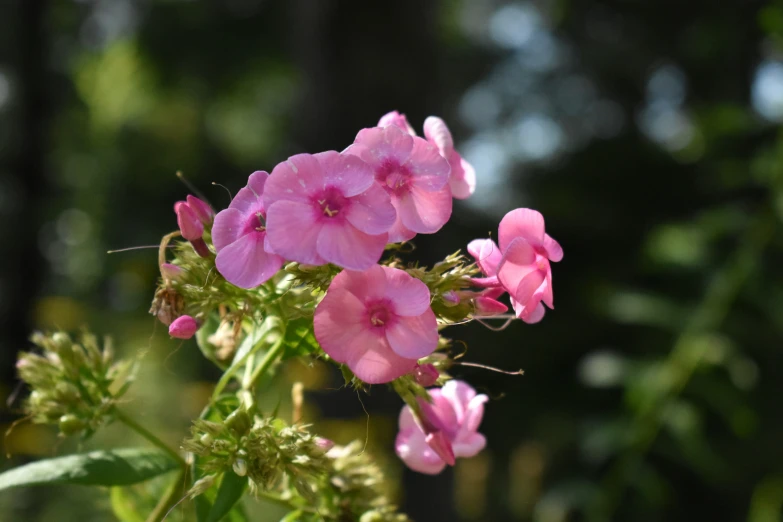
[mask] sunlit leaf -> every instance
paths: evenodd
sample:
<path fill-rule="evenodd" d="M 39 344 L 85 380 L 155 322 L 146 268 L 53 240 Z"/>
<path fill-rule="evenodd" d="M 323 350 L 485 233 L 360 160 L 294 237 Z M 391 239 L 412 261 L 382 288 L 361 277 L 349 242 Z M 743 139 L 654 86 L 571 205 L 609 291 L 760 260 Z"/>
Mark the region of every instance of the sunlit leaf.
<path fill-rule="evenodd" d="M 38 461 L 12 469 L 0 475 L 0 490 L 16 487 L 55 484 L 69 484 L 111 486 L 128 485 L 142 482 L 177 468 L 179 464 L 164 451 L 156 449 L 145 449 L 129 448 L 105 451 L 99 451 Z"/>

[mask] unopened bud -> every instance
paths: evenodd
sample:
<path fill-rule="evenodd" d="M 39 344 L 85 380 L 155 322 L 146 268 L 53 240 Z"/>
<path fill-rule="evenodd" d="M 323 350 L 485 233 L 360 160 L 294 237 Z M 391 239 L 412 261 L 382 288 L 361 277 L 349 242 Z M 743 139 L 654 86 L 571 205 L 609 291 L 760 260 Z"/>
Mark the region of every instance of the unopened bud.
<path fill-rule="evenodd" d="M 234 461 L 232 468 L 235 474 L 239 476 L 243 477 L 247 475 L 247 462 L 243 459 L 238 459 Z"/>
<path fill-rule="evenodd" d="M 205 446 L 210 446 L 214 440 L 212 436 L 208 433 L 203 433 L 198 441 Z"/>
<path fill-rule="evenodd" d="M 72 435 L 77 433 L 83 430 L 86 426 L 84 422 L 72 414 L 67 414 L 60 417 L 58 424 L 61 433 L 65 435 Z"/>
<path fill-rule="evenodd" d="M 250 429 L 252 425 L 252 420 L 246 411 L 239 409 L 231 413 L 225 420 L 225 425 L 239 436 L 245 435 Z"/>
<path fill-rule="evenodd" d="M 188 203 L 180 201 L 175 204 L 174 209 L 177 216 L 177 220 L 180 231 L 183 237 L 189 241 L 193 241 L 201 238 L 204 232 L 204 226 L 195 212 Z"/>
<path fill-rule="evenodd" d="M 62 332 L 58 332 L 53 334 L 51 338 L 53 344 L 56 351 L 61 354 L 65 350 L 71 347 L 71 339 L 66 333 Z"/>
<path fill-rule="evenodd" d="M 490 316 L 504 313 L 508 311 L 508 307 L 502 303 L 492 298 L 481 296 L 475 298 L 474 302 L 475 308 L 475 314 L 483 316 Z"/>
<path fill-rule="evenodd" d="M 202 494 L 212 487 L 215 481 L 216 477 L 215 475 L 208 475 L 195 482 L 191 488 L 188 492 L 188 496 L 192 499 Z"/>
<path fill-rule="evenodd" d="M 182 267 L 172 264 L 168 263 L 164 263 L 160 265 L 161 274 L 165 279 L 172 280 L 177 280 L 181 276 L 184 271 Z"/>
<path fill-rule="evenodd" d="M 413 372 L 414 379 L 420 386 L 427 387 L 433 386 L 436 382 L 440 374 L 433 364 L 425 364 L 423 365 L 417 365 Z"/>
<path fill-rule="evenodd" d="M 335 444 L 332 440 L 321 437 L 315 437 L 315 444 L 317 447 L 325 452 L 327 452 L 333 448 Z"/>
<path fill-rule="evenodd" d="M 452 466 L 455 464 L 455 457 L 451 443 L 442 431 L 435 431 L 437 432 L 430 433 L 426 435 L 425 440 L 428 445 L 443 461 Z"/>
<path fill-rule="evenodd" d="M 169 327 L 169 333 L 171 337 L 182 339 L 190 339 L 200 327 L 199 323 L 192 317 L 188 315 L 183 315 L 173 321 Z"/>
<path fill-rule="evenodd" d="M 210 205 L 198 198 L 192 195 L 188 195 L 186 199 L 188 205 L 200 221 L 205 225 L 211 224 L 214 216 L 214 212 Z"/>
<path fill-rule="evenodd" d="M 460 302 L 460 297 L 456 291 L 452 290 L 442 293 L 442 299 L 445 305 L 449 307 L 457 306 Z"/>

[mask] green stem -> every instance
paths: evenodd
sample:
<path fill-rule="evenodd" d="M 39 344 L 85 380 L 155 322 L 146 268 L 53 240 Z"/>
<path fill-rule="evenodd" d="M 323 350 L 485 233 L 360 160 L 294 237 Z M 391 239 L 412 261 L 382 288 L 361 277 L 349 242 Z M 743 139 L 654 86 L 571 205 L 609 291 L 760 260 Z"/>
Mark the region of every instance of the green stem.
<path fill-rule="evenodd" d="M 182 468 L 164 496 L 160 500 L 148 517 L 145 522 L 161 522 L 169 512 L 185 495 L 188 489 L 187 472 L 187 468 Z"/>
<path fill-rule="evenodd" d="M 254 370 L 248 382 L 245 383 L 243 387 L 246 391 L 252 389 L 256 384 L 259 378 L 265 373 L 268 368 L 272 366 L 282 354 L 284 348 L 285 330 L 280 333 L 280 337 L 270 349 L 269 349 L 260 363 Z"/>
<path fill-rule="evenodd" d="M 114 411 L 115 417 L 138 434 L 149 441 L 154 445 L 168 453 L 179 464 L 183 467 L 185 467 L 186 463 L 182 457 L 173 449 L 145 428 L 132 419 L 126 414 L 117 408 L 115 406 Z"/>

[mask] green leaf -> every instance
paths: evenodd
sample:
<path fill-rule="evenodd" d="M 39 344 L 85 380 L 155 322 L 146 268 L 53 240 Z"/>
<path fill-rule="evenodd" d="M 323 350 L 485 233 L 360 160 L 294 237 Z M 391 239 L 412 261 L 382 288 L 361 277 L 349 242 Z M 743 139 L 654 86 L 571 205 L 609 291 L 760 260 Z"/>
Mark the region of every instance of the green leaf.
<path fill-rule="evenodd" d="M 128 448 L 106 451 L 99 451 L 38 461 L 6 471 L 0 475 L 0 491 L 8 488 L 60 483 L 71 484 L 109 486 L 129 485 L 144 481 L 178 468 L 179 464 L 164 451 L 156 449 L 146 449 Z"/>
<path fill-rule="evenodd" d="M 220 361 L 216 356 L 218 348 L 208 341 L 209 337 L 215 333 L 220 325 L 220 316 L 216 311 L 208 315 L 206 320 L 196 333 L 195 337 L 199 348 L 203 355 L 209 360 L 218 366 L 220 369 L 225 370 L 228 366 L 225 361 Z"/>
<path fill-rule="evenodd" d="M 288 322 L 286 329 L 284 341 L 285 347 L 285 352 L 283 359 L 292 357 L 309 355 L 319 350 L 319 345 L 314 335 L 312 317 L 302 317 Z"/>
<path fill-rule="evenodd" d="M 225 473 L 211 510 L 205 522 L 218 522 L 229 513 L 242 496 L 248 484 L 248 479 L 230 471 Z"/>

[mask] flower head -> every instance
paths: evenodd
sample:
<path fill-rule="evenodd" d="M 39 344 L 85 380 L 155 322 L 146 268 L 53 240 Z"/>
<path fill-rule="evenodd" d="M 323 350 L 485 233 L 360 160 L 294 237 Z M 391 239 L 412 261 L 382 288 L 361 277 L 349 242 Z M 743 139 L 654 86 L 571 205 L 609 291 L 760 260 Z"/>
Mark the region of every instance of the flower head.
<path fill-rule="evenodd" d="M 441 154 L 449 163 L 451 170 L 449 183 L 453 197 L 459 199 L 466 199 L 475 192 L 476 182 L 476 176 L 474 168 L 455 150 L 451 133 L 442 118 L 431 116 L 424 121 L 424 134 L 428 141 L 436 146 Z"/>
<path fill-rule="evenodd" d="M 421 418 L 417 421 L 410 406 L 404 406 L 399 417 L 399 431 L 395 444 L 396 452 L 409 468 L 422 473 L 431 474 L 440 473 L 447 464 L 453 465 L 456 457 L 472 457 L 482 450 L 486 443 L 485 437 L 477 432 L 478 428 L 483 416 L 484 404 L 489 398 L 483 394 L 476 394 L 474 389 L 462 381 L 453 380 L 446 383 L 442 388 L 429 390 L 433 403 L 428 403 L 420 399 Z"/>
<path fill-rule="evenodd" d="M 274 251 L 288 259 L 312 265 L 331 263 L 353 270 L 366 270 L 378 262 L 387 243 L 389 230 L 395 219 L 395 211 L 387 194 L 375 183 L 372 169 L 359 158 L 351 155 L 329 151 L 313 155 L 300 153 L 277 165 L 271 175 L 264 194 L 264 202 L 268 210 L 269 241 Z"/>
<path fill-rule="evenodd" d="M 451 194 L 448 184 L 450 168 L 448 162 L 440 155 L 435 147 L 422 138 L 411 136 L 394 123 L 386 126 L 364 129 L 359 132 L 353 145 L 347 149 L 346 153 L 357 155 L 370 165 L 376 179 L 389 195 L 397 213 L 397 220 L 389 231 L 389 242 L 409 241 L 418 233 L 435 233 L 450 219 L 452 208 Z"/>
<path fill-rule="evenodd" d="M 171 337 L 182 339 L 190 339 L 200 327 L 199 323 L 192 317 L 188 315 L 182 315 L 172 322 L 169 327 L 169 333 Z"/>
<path fill-rule="evenodd" d="M 416 136 L 416 132 L 409 123 L 405 115 L 400 113 L 397 111 L 392 111 L 382 116 L 378 123 L 378 127 L 384 127 L 388 125 L 395 125 L 412 136 Z"/>
<path fill-rule="evenodd" d="M 377 265 L 363 272 L 343 271 L 334 278 L 324 298 L 317 306 L 314 319 L 315 336 L 326 353 L 337 362 L 345 363 L 359 379 L 371 384 L 388 382 L 414 370 L 418 359 L 432 353 L 437 348 L 438 338 L 436 318 L 430 307 L 430 293 L 425 284 L 399 269 Z"/>
<path fill-rule="evenodd" d="M 523 208 L 512 211 L 505 215 L 499 226 L 499 246 L 489 239 L 474 240 L 468 246 L 468 251 L 476 260 L 486 278 L 473 280 L 479 286 L 500 287 L 509 293 L 517 317 L 528 323 L 535 323 L 541 320 L 546 312 L 542 303 L 553 309 L 552 275 L 550 261 L 559 262 L 563 256 L 563 251 L 559 244 L 545 232 L 543 216 L 537 211 Z"/>
<path fill-rule="evenodd" d="M 242 288 L 254 288 L 270 278 L 282 267 L 284 259 L 270 250 L 265 221 L 266 213 L 262 197 L 269 175 L 261 170 L 250 175 L 247 186 L 238 192 L 227 209 L 223 210 L 216 216 L 212 232 L 213 243 L 217 251 L 216 266 L 219 272 L 231 283 Z"/>

